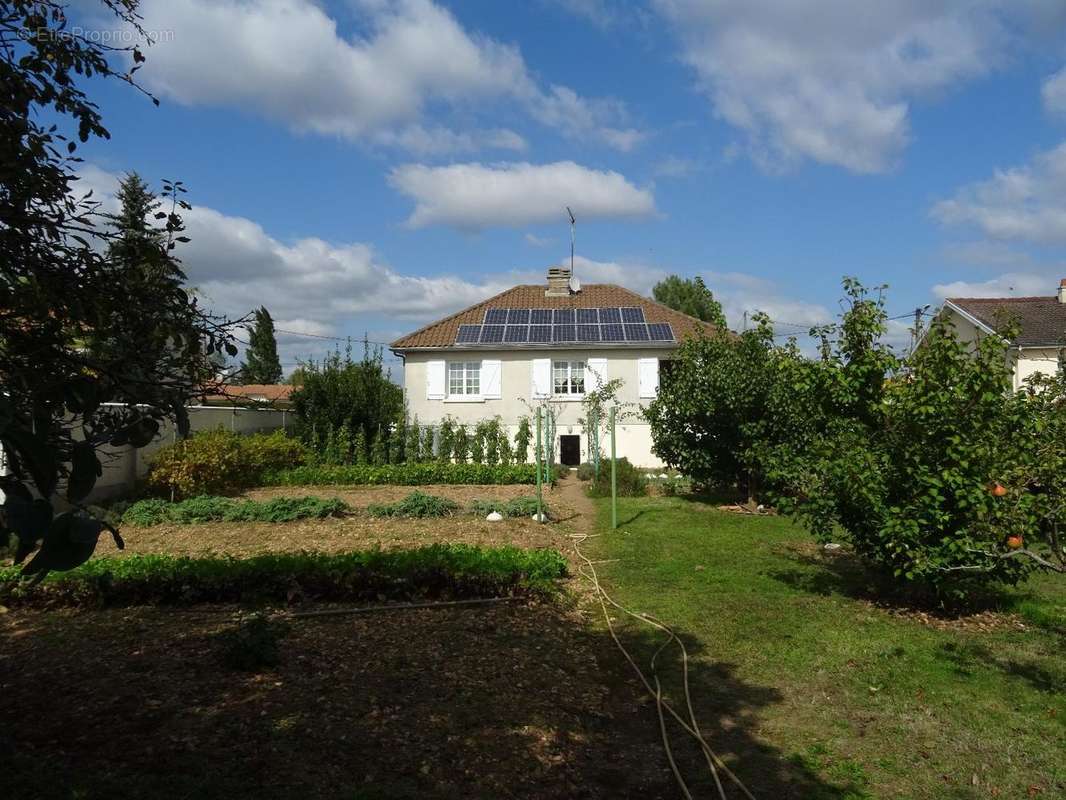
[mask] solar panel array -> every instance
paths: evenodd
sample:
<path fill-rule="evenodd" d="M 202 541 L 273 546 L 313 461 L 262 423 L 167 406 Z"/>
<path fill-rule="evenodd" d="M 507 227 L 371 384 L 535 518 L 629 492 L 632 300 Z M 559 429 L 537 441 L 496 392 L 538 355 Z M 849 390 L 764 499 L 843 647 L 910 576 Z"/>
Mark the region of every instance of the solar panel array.
<path fill-rule="evenodd" d="M 676 341 L 669 323 L 647 323 L 641 307 L 610 307 L 605 308 L 553 309 L 517 309 L 491 308 L 486 311 L 483 324 L 460 324 L 455 344 L 541 344 L 663 342 Z"/>

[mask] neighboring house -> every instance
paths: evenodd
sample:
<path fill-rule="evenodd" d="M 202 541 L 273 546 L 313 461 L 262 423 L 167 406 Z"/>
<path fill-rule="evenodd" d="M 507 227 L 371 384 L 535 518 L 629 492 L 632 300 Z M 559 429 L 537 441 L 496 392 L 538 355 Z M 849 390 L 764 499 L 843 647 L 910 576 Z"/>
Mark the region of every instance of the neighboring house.
<path fill-rule="evenodd" d="M 589 459 L 588 436 L 578 420 L 584 416 L 581 401 L 587 392 L 613 379 L 623 380 L 617 402 L 630 405 L 635 413 L 617 425 L 617 455 L 639 466 L 656 467 L 662 464 L 653 454 L 649 425 L 638 412 L 657 395 L 661 360 L 670 358 L 681 340 L 701 329 L 711 331 L 714 327 L 618 286 L 605 284 L 578 287 L 566 268 L 551 268 L 546 285 L 520 285 L 394 341 L 389 347 L 404 359 L 404 390 L 410 416 L 417 416 L 421 424 L 436 426 L 447 416 L 469 427 L 498 416 L 512 437 L 522 416 L 531 416 L 531 408 L 547 402 L 557 411 L 554 450 L 559 463 L 573 466 Z M 600 449 L 606 454 L 610 444 L 604 441 Z"/>
<path fill-rule="evenodd" d="M 1021 389 L 1026 378 L 1038 372 L 1053 374 L 1060 370 L 1061 360 L 1066 352 L 1066 279 L 1062 279 L 1056 295 L 1046 296 L 994 298 L 948 298 L 939 313 L 953 322 L 962 341 L 975 342 L 984 336 L 992 334 L 1008 319 L 1015 319 L 1020 326 L 1020 333 L 1011 344 L 1010 352 L 1013 368 L 1015 389 Z"/>
<path fill-rule="evenodd" d="M 204 405 L 219 406 L 230 406 L 267 407 L 279 409 L 291 409 L 291 403 L 290 396 L 295 387 L 285 384 L 261 385 L 256 384 L 236 385 L 226 385 L 219 393 L 209 394 L 204 397 Z"/>

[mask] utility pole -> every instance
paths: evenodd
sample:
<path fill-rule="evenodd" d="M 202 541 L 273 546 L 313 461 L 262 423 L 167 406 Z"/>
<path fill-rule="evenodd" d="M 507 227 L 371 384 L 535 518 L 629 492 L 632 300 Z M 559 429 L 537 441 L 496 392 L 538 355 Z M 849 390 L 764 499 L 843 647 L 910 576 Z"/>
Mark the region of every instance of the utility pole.
<path fill-rule="evenodd" d="M 570 264 L 571 268 L 571 278 L 574 273 L 574 259 L 575 249 L 576 227 L 576 220 L 574 215 L 569 206 L 566 206 L 570 221 L 571 233 L 571 260 Z"/>

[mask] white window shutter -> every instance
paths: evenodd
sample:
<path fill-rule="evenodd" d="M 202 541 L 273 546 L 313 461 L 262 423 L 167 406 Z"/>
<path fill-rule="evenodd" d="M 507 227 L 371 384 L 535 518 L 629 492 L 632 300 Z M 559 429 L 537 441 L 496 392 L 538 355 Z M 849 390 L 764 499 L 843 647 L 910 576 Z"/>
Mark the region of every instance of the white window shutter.
<path fill-rule="evenodd" d="M 502 399 L 502 394 L 501 376 L 502 366 L 501 360 L 483 360 L 481 363 L 481 370 L 480 381 L 482 397 L 486 399 Z"/>
<path fill-rule="evenodd" d="M 551 396 L 552 363 L 550 359 L 533 359 L 531 362 L 531 394 L 533 398 L 545 398 Z"/>
<path fill-rule="evenodd" d="M 427 399 L 432 400 L 440 400 L 444 399 L 446 392 L 446 362 L 442 360 L 426 361 Z"/>
<path fill-rule="evenodd" d="M 608 372 L 608 360 L 605 358 L 588 358 L 586 364 L 584 382 L 586 392 L 592 392 L 600 389 L 609 381 Z"/>
<path fill-rule="evenodd" d="M 657 394 L 659 383 L 659 362 L 657 358 L 643 358 L 638 360 L 638 385 L 640 398 L 654 398 Z"/>

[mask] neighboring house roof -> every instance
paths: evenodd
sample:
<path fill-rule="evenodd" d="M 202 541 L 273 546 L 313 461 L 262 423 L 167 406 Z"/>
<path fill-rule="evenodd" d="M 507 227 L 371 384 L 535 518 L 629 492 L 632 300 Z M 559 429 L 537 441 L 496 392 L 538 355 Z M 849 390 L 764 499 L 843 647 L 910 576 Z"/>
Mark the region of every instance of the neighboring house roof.
<path fill-rule="evenodd" d="M 248 385 L 228 385 L 221 387 L 220 391 L 206 395 L 205 402 L 210 405 L 237 404 L 260 404 L 289 405 L 290 396 L 295 387 L 284 384 L 264 385 L 250 384 Z"/>
<path fill-rule="evenodd" d="M 958 311 L 989 333 L 995 332 L 1008 318 L 1016 319 L 1020 325 L 1020 332 L 1013 345 L 1027 347 L 1059 347 L 1066 344 L 1066 304 L 1054 296 L 1035 296 L 1030 297 L 996 298 L 948 298 L 946 304 Z"/>
<path fill-rule="evenodd" d="M 715 326 L 684 314 L 620 286 L 609 284 L 584 285 L 580 291 L 566 296 L 546 295 L 544 284 L 517 286 L 396 340 L 389 346 L 394 350 L 464 347 L 455 343 L 460 324 L 481 324 L 488 308 L 548 309 L 630 307 L 641 307 L 647 323 L 667 323 L 671 325 L 675 338 L 679 341 L 702 330 L 709 333 L 715 330 Z M 617 343 L 611 346 L 650 348 L 676 347 L 677 342 L 654 342 L 643 341 Z M 500 343 L 493 345 L 494 349 L 533 349 L 550 345 Z M 575 344 L 576 347 L 600 346 L 604 344 Z"/>

